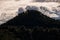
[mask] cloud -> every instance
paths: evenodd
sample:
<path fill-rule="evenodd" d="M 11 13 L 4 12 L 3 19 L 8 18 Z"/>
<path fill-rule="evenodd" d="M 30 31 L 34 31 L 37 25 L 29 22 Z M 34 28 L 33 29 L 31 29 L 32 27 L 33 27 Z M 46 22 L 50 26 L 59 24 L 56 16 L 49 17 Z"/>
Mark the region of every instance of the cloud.
<path fill-rule="evenodd" d="M 34 0 L 34 2 L 44 2 L 46 0 Z"/>

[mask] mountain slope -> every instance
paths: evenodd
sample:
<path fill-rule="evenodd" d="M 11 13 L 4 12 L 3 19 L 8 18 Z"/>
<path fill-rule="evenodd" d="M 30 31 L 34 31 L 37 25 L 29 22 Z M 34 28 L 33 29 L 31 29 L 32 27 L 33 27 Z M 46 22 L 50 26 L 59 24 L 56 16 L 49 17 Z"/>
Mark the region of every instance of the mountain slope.
<path fill-rule="evenodd" d="M 10 20 L 7 22 L 1 25 L 2 26 L 6 25 L 19 26 L 23 25 L 26 26 L 47 26 L 49 27 L 52 26 L 50 27 L 57 26 L 60 24 L 60 21 L 55 20 L 48 17 L 44 15 L 40 12 L 33 10 L 27 10 L 27 11 L 20 14 L 11 20 Z"/>
<path fill-rule="evenodd" d="M 60 7 L 59 8 L 56 7 L 60 5 L 60 3 L 56 3 L 56 2 L 30 2 L 29 0 L 27 0 L 27 2 L 25 1 L 23 2 L 23 1 L 21 2 L 21 1 L 18 1 L 16 2 L 16 1 L 1 1 L 1 3 L 0 3 L 0 25 L 7 22 L 8 21 L 14 18 L 15 17 L 19 14 L 17 13 L 19 8 L 22 8 L 23 10 L 20 10 L 20 13 L 27 11 L 27 9 L 26 8 L 27 6 L 30 6 L 29 10 L 31 9 L 31 10 L 36 10 L 36 11 L 42 12 L 45 15 L 53 19 L 60 20 L 60 11 L 56 13 L 55 11 L 54 12 L 51 12 L 52 11 L 52 8 L 56 8 L 59 9 Z M 48 11 L 45 10 L 44 8 L 47 8 L 48 9 Z M 42 9 L 41 9 L 42 6 Z M 37 8 L 37 9 L 34 9 Z M 34 7 L 36 7 L 34 8 Z M 25 3 L 24 3 L 25 2 Z"/>

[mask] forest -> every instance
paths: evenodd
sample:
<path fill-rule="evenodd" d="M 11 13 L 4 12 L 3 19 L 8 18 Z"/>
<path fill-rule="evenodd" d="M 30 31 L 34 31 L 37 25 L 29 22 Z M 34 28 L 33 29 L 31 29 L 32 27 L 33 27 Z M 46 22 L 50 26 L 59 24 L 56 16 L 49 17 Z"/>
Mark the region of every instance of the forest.
<path fill-rule="evenodd" d="M 1 25 L 0 26 L 0 40 L 46 40 L 44 39 L 49 40 L 53 40 L 57 39 L 58 40 L 60 36 L 60 31 L 59 33 L 60 29 L 60 21 L 59 20 L 55 20 L 44 15 L 40 12 L 33 10 L 27 10 L 27 11 L 20 14 L 11 20 L 10 20 L 7 22 Z"/>

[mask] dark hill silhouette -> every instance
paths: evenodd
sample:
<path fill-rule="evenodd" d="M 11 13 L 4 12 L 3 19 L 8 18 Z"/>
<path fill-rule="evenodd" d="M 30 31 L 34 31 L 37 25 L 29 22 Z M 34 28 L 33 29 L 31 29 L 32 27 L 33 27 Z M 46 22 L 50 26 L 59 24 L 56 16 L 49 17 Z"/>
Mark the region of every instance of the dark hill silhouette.
<path fill-rule="evenodd" d="M 60 25 L 60 21 L 52 19 L 44 15 L 40 12 L 33 10 L 27 10 L 27 11 L 20 14 L 11 20 L 10 20 L 7 22 L 1 25 L 1 26 L 8 25 L 19 26 L 23 25 L 28 26 L 38 26 L 36 25 L 41 26 L 49 26 L 50 27 L 55 26 L 53 27 L 58 26 L 60 26 L 59 23 Z"/>

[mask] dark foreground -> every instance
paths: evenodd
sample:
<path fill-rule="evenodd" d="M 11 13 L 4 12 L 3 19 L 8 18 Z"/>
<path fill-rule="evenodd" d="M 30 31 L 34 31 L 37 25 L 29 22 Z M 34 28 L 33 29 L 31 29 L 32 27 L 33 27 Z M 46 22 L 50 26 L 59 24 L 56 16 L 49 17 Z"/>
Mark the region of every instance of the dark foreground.
<path fill-rule="evenodd" d="M 31 27 L 33 26 L 30 27 L 31 26 L 27 26 L 29 27 L 31 28 L 26 28 L 25 26 L 3 26 L 1 27 L 0 28 L 0 40 L 59 40 L 60 38 L 60 28 L 49 28 L 47 27 L 45 28 L 41 26 L 42 27 L 36 26 L 32 28 Z"/>
<path fill-rule="evenodd" d="M 0 26 L 0 40 L 60 40 L 60 21 L 52 19 L 44 15 L 40 12 L 32 10 L 30 12 L 28 9 L 28 11 L 24 13 L 24 12 L 20 14 L 11 20 L 10 20 L 7 22 L 1 25 Z"/>

